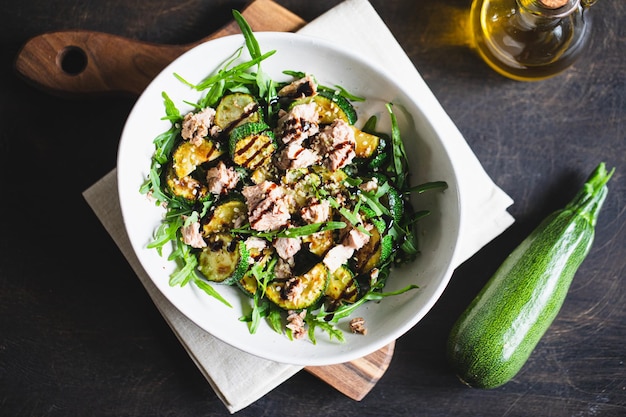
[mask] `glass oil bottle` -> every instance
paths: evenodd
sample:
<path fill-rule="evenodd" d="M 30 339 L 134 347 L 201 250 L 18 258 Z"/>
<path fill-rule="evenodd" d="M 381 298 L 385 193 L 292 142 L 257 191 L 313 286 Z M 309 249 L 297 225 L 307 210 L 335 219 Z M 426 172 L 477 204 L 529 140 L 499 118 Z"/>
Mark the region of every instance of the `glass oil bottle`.
<path fill-rule="evenodd" d="M 507 77 L 521 81 L 532 81 L 545 79 L 561 73 L 577 60 L 584 51 L 591 29 L 591 22 L 588 9 L 596 0 L 473 0 L 470 16 L 473 45 L 485 62 L 497 72 Z"/>

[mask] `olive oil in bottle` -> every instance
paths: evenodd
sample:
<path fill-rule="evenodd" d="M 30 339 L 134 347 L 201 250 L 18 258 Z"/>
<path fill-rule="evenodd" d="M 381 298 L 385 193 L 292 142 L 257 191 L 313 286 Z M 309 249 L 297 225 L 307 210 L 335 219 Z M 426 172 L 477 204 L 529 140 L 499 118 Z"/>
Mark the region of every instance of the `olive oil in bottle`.
<path fill-rule="evenodd" d="M 596 0 L 473 0 L 470 16 L 473 45 L 486 63 L 500 74 L 513 79 L 523 81 L 530 81 L 546 79 L 560 73 L 569 67 L 584 51 L 590 33 L 591 23 L 588 9 Z"/>

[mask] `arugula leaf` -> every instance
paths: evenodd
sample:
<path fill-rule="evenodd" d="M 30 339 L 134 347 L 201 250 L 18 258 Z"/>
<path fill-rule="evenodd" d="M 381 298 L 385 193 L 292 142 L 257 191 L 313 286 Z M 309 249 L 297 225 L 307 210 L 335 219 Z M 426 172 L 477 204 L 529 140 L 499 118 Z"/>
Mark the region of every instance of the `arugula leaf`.
<path fill-rule="evenodd" d="M 392 151 L 393 149 L 393 162 L 392 166 L 396 185 L 400 190 L 404 190 L 405 182 L 408 176 L 408 162 L 396 116 L 393 110 L 393 103 L 387 103 L 386 105 L 391 121 Z"/>
<path fill-rule="evenodd" d="M 265 238 L 269 240 L 280 237 L 295 237 L 308 236 L 318 232 L 331 230 L 342 229 L 346 227 L 346 223 L 338 221 L 327 221 L 329 222 L 307 224 L 307 225 L 297 227 L 293 227 L 270 232 L 260 232 L 250 229 L 248 224 L 246 227 L 231 229 L 231 233 L 248 234 L 257 237 Z"/>
<path fill-rule="evenodd" d="M 180 112 L 177 108 L 174 103 L 166 93 L 167 92 L 162 92 L 162 96 L 165 104 L 166 116 L 161 119 L 164 120 L 169 120 L 173 123 L 180 121 L 182 118 Z"/>
<path fill-rule="evenodd" d="M 316 345 L 316 341 L 315 330 L 318 328 L 324 331 L 329 335 L 329 339 L 331 340 L 335 338 L 340 342 L 344 342 L 345 340 L 343 332 L 330 322 L 325 321 L 324 319 L 320 319 L 318 316 L 307 311 L 307 313 L 305 317 L 305 321 L 308 326 L 307 336 L 312 343 Z"/>
<path fill-rule="evenodd" d="M 232 306 L 227 300 L 222 297 L 220 293 L 213 288 L 209 283 L 201 278 L 194 271 L 193 276 L 193 281 L 196 286 L 202 290 L 207 294 L 215 298 L 224 304 L 228 307 L 232 308 Z"/>
<path fill-rule="evenodd" d="M 378 301 L 387 297 L 403 294 L 411 290 L 419 288 L 417 285 L 412 284 L 398 290 L 389 292 L 382 292 L 387 276 L 388 272 L 388 268 L 382 267 L 379 273 L 383 274 L 383 271 L 387 271 L 383 276 L 383 279 L 379 279 L 373 274 L 371 275 L 370 282 L 370 288 L 364 296 L 352 304 L 346 304 L 342 305 L 337 309 L 331 312 L 320 311 L 318 314 L 318 320 L 321 319 L 335 323 L 341 319 L 349 316 L 359 307 L 368 301 Z M 329 320 L 327 319 L 333 317 Z"/>
<path fill-rule="evenodd" d="M 274 269 L 278 259 L 274 256 L 267 264 L 259 263 L 253 264 L 250 270 L 257 282 L 257 289 L 253 298 L 253 306 L 249 321 L 249 331 L 252 335 L 256 332 L 261 321 L 261 318 L 269 314 L 270 303 L 265 297 L 267 285 L 274 277 Z M 274 316 L 272 320 L 276 320 Z"/>
<path fill-rule="evenodd" d="M 261 56 L 261 52 L 260 47 L 255 37 L 251 28 L 245 19 L 239 11 L 233 9 L 232 13 L 235 20 L 243 34 L 246 42 L 246 45 L 249 51 L 252 58 L 256 58 Z"/>

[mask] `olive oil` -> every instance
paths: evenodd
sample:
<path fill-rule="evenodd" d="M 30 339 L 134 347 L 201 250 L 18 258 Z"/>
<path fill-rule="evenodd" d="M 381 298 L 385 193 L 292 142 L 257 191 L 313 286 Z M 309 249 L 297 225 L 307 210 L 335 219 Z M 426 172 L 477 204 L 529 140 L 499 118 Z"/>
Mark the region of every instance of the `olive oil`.
<path fill-rule="evenodd" d="M 584 51 L 590 33 L 591 23 L 588 8 L 593 2 L 592 0 L 539 0 L 474 0 L 470 13 L 472 44 L 484 61 L 497 72 L 507 77 L 522 81 L 530 81 L 546 79 L 562 72 L 574 63 Z"/>

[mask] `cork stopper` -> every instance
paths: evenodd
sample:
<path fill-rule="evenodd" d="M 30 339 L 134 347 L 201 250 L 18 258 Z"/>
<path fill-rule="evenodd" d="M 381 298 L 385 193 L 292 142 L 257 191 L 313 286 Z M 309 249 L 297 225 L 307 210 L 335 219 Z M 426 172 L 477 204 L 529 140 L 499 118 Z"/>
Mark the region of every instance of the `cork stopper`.
<path fill-rule="evenodd" d="M 539 3 L 546 7 L 546 8 L 553 9 L 557 9 L 564 6 L 568 3 L 568 0 L 539 0 Z"/>

